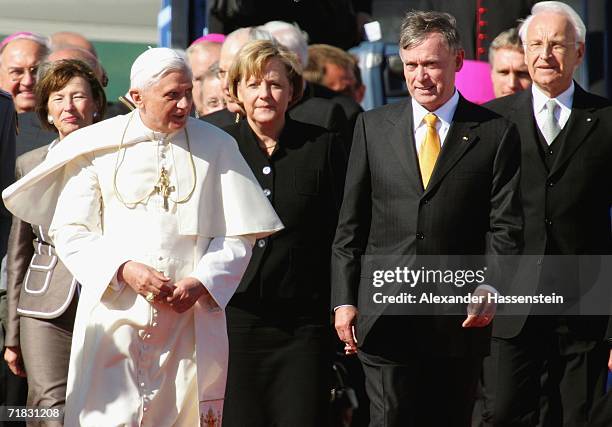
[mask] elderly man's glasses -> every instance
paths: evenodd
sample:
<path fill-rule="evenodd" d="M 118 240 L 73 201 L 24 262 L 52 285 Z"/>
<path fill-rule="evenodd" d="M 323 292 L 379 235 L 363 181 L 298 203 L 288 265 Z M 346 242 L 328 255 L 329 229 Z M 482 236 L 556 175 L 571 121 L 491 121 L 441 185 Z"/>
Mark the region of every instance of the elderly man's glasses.
<path fill-rule="evenodd" d="M 8 74 L 10 79 L 15 82 L 20 81 L 24 77 L 26 73 L 29 73 L 31 77 L 35 78 L 38 70 L 38 65 L 31 67 L 10 67 L 6 70 Z"/>
<path fill-rule="evenodd" d="M 576 42 L 564 43 L 558 42 L 552 42 L 546 43 L 539 41 L 532 41 L 524 44 L 528 52 L 540 54 L 549 50 L 554 54 L 562 55 L 566 53 L 570 47 L 574 47 L 579 44 Z"/>

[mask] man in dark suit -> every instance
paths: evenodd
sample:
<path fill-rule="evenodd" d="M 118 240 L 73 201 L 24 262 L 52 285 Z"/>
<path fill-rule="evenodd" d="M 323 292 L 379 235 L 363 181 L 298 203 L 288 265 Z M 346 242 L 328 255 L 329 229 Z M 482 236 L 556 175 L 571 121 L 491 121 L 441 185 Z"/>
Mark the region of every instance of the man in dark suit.
<path fill-rule="evenodd" d="M 412 99 L 363 113 L 357 121 L 346 180 L 345 193 L 332 254 L 332 305 L 335 309 L 335 327 L 347 353 L 358 352 L 366 374 L 366 386 L 371 402 L 371 426 L 468 426 L 482 359 L 489 352 L 490 322 L 495 310 L 485 304 L 477 305 L 469 316 L 418 316 L 366 315 L 373 305 L 362 297 L 372 287 L 372 278 L 362 266 L 362 256 L 415 255 L 503 254 L 518 253 L 521 225 L 517 188 L 519 172 L 519 143 L 516 127 L 498 115 L 465 100 L 454 88 L 455 74 L 463 65 L 463 54 L 454 18 L 448 14 L 436 12 L 410 12 L 405 17 L 400 35 L 400 50 L 407 85 Z M 496 290 L 480 285 L 475 291 L 488 295 Z"/>
<path fill-rule="evenodd" d="M 525 52 L 525 58 L 533 83 L 529 90 L 492 101 L 486 106 L 504 115 L 519 127 L 521 138 L 521 189 L 525 226 L 525 259 L 534 272 L 533 280 L 521 281 L 521 293 L 555 292 L 580 298 L 582 284 L 569 275 L 577 271 L 576 259 L 567 255 L 591 255 L 591 259 L 612 253 L 610 222 L 612 163 L 612 104 L 607 100 L 586 92 L 572 80 L 573 73 L 583 59 L 586 29 L 577 13 L 560 1 L 535 5 L 520 32 Z M 530 315 L 500 317 L 495 321 L 491 357 L 485 360 L 485 392 L 490 401 L 486 422 L 496 426 L 586 426 L 592 404 L 605 392 L 606 364 L 612 365 L 604 339 L 610 337 L 606 316 L 588 316 L 560 315 L 539 316 L 532 306 Z M 555 255 L 564 255 L 560 263 Z"/>

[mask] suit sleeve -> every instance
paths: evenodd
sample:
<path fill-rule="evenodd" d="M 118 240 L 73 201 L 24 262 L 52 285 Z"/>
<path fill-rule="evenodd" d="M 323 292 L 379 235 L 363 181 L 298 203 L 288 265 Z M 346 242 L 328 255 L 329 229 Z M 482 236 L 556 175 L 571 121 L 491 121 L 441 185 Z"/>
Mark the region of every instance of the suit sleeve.
<path fill-rule="evenodd" d="M 29 267 L 34 252 L 33 245 L 34 234 L 31 225 L 14 216 L 13 218 L 9 238 L 7 254 L 7 291 L 8 307 L 7 326 L 5 341 L 5 346 L 20 346 L 20 320 L 17 309 L 23 281 Z M 23 174 L 19 159 L 15 170 L 15 178 L 20 179 Z"/>
<path fill-rule="evenodd" d="M 516 257 L 509 257 L 513 255 L 519 255 L 523 245 L 523 222 L 519 187 L 520 171 L 520 137 L 514 124 L 509 124 L 504 132 L 494 161 L 492 185 L 491 185 L 489 226 L 487 255 L 490 255 L 488 278 L 503 295 L 507 289 L 510 283 L 507 279 L 513 277 L 516 266 L 514 262 Z"/>
<path fill-rule="evenodd" d="M 332 249 L 332 308 L 342 305 L 352 305 L 357 306 L 358 293 L 361 265 L 361 257 L 365 251 L 371 223 L 371 180 L 367 152 L 367 145 L 364 119 L 362 114 L 356 123 L 352 147 L 349 160 L 342 205 L 340 211 L 338 225 Z"/>

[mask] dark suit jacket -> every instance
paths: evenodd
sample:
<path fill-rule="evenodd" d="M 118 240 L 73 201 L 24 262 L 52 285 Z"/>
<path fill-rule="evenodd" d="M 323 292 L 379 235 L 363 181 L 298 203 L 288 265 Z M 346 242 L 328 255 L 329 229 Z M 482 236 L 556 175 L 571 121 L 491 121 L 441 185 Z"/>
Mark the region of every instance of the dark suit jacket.
<path fill-rule="evenodd" d="M 6 345 L 13 346 L 19 346 L 19 317 L 24 316 L 37 318 L 50 319 L 56 318 L 63 314 L 69 306 L 76 292 L 77 283 L 58 257 L 48 235 L 48 226 L 39 226 L 26 223 L 14 216 L 9 239 L 7 258 L 7 266 L 8 280 L 7 286 L 8 304 L 8 321 L 6 339 Z M 16 164 L 15 177 L 19 179 L 44 160 L 48 152 L 48 144 L 18 157 Z"/>
<path fill-rule="evenodd" d="M 413 132 L 411 100 L 385 106 L 362 114 L 357 121 L 347 174 L 344 199 L 334 243 L 332 263 L 333 307 L 348 304 L 363 308 L 365 302 L 358 295 L 372 285 L 372 277 L 363 277 L 360 264 L 362 255 L 491 254 L 511 254 L 519 252 L 521 222 L 517 189 L 519 173 L 519 146 L 517 128 L 495 113 L 467 101 L 461 97 L 450 128 L 428 186 L 424 192 L 419 170 Z M 462 319 L 452 316 L 432 316 L 421 318 L 413 316 L 399 316 L 404 327 L 400 339 L 414 344 L 413 353 L 463 356 L 467 354 L 487 354 L 491 328 L 461 328 Z M 363 346 L 372 327 L 378 322 L 390 323 L 389 316 L 359 315 L 356 330 L 358 342 Z M 393 346 L 396 341 L 391 328 L 386 345 Z"/>
<path fill-rule="evenodd" d="M 256 137 L 246 120 L 224 129 L 237 140 L 241 152 L 286 228 L 265 239 L 258 240 L 254 248 L 252 257 L 231 305 L 244 294 L 252 301 L 276 302 L 284 301 L 295 309 L 295 313 L 317 318 L 321 321 L 329 321 L 328 306 L 330 290 L 330 251 L 341 201 L 346 165 L 346 158 L 343 148 L 336 135 L 322 128 L 288 119 L 279 141 L 279 149 L 269 158 L 259 149 Z"/>
<path fill-rule="evenodd" d="M 532 103 L 531 89 L 492 101 L 486 105 L 516 123 L 521 135 L 521 188 L 525 226 L 525 255 L 542 255 L 551 253 L 563 255 L 612 254 L 612 240 L 610 218 L 610 207 L 612 203 L 612 138 L 612 105 L 608 100 L 586 92 L 576 83 L 571 115 L 563 131 L 563 140 L 557 150 L 557 156 L 549 171 L 540 151 Z M 526 319 L 525 315 L 496 319 L 494 334 L 506 338 L 513 337 L 520 332 Z M 585 318 L 583 322 L 575 323 L 576 333 L 595 338 L 603 336 L 606 320 L 602 318 Z M 523 292 L 536 292 L 535 286 L 546 286 L 539 278 L 541 270 L 537 268 L 534 279 L 527 282 L 530 287 Z"/>
<path fill-rule="evenodd" d="M 57 133 L 46 129 L 42 127 L 36 112 L 26 112 L 18 114 L 18 124 L 19 130 L 16 141 L 16 156 L 18 157 L 25 153 L 48 144 L 56 138 L 57 138 Z"/>
<path fill-rule="evenodd" d="M 0 191 L 12 184 L 14 180 L 15 149 L 16 127 L 16 115 L 12 100 L 9 94 L 0 90 Z M 1 202 L 0 204 L 0 259 L 2 259 L 6 253 L 7 242 L 11 221 L 11 215 Z"/>

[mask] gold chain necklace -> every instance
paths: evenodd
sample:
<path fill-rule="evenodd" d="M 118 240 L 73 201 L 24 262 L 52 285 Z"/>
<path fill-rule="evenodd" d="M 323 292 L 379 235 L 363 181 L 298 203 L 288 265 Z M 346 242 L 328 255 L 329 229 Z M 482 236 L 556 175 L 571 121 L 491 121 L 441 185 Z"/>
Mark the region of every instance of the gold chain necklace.
<path fill-rule="evenodd" d="M 115 195 L 120 202 L 127 207 L 134 206 L 142 202 L 149 197 L 153 193 L 160 194 L 164 199 L 164 207 L 167 212 L 169 200 L 177 204 L 182 204 L 189 200 L 195 191 L 196 183 L 196 170 L 194 161 L 190 146 L 190 142 L 186 126 L 184 129 L 188 151 L 189 152 L 193 183 L 191 189 L 187 195 L 181 199 L 174 199 L 170 197 L 170 193 L 175 191 L 175 187 L 170 185 L 168 173 L 164 167 L 161 168 L 159 178 L 156 184 L 153 185 L 152 189 L 139 199 L 132 201 L 125 201 L 118 189 L 117 184 L 117 176 L 119 169 L 120 162 L 119 162 L 121 150 L 123 146 L 125 136 L 133 115 L 139 112 L 135 112 L 129 118 L 124 129 L 118 149 L 117 154 L 113 179 L 113 186 Z M 172 145 L 171 150 L 173 151 Z"/>

